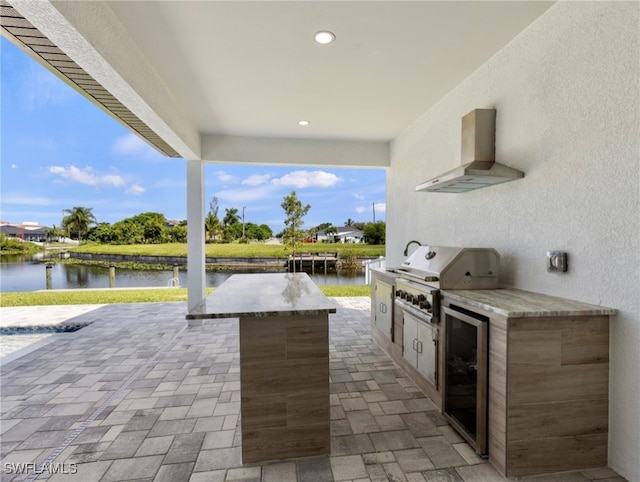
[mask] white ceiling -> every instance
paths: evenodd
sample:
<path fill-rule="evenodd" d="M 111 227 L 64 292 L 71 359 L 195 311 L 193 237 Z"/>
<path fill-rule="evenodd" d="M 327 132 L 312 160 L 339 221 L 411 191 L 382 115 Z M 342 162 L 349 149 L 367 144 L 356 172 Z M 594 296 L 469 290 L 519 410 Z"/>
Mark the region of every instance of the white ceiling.
<path fill-rule="evenodd" d="M 107 4 L 166 88 L 190 125 L 199 133 L 241 136 L 389 141 L 484 63 L 554 3 L 550 2 L 505 1 L 490 2 L 474 1 L 254 1 L 112 1 Z M 337 41 L 325 46 L 314 43 L 314 32 L 325 28 L 335 33 Z M 311 124 L 305 128 L 297 125 L 299 119 L 309 120 Z"/>

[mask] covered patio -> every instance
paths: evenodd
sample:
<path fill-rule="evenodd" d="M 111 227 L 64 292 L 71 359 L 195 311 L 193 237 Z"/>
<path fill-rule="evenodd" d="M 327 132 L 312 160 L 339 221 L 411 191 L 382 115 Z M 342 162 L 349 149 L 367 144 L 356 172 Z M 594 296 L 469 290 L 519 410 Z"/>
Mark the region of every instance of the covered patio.
<path fill-rule="evenodd" d="M 394 267 L 402 261 L 402 248 L 409 239 L 436 246 L 488 246 L 502 255 L 501 285 L 615 308 L 619 314 L 611 325 L 608 415 L 608 465 L 630 480 L 640 480 L 640 428 L 638 371 L 640 330 L 639 265 L 638 57 L 640 9 L 637 2 L 98 2 L 0 0 L 2 33 L 78 91 L 167 156 L 184 163 L 187 195 L 189 296 L 187 304 L 104 307 L 81 316 L 99 320 L 87 328 L 3 366 L 2 395 L 4 461 L 83 461 L 78 479 L 113 480 L 233 480 L 323 480 L 500 480 L 489 464 L 474 458 L 465 444 L 453 435 L 419 392 L 369 340 L 369 306 L 342 306 L 331 320 L 333 441 L 331 457 L 252 467 L 239 465 L 237 450 L 237 359 L 233 321 L 185 329 L 184 316 L 202 301 L 205 291 L 204 263 L 205 165 L 223 163 L 379 168 L 387 170 L 387 264 Z M 460 165 L 460 118 L 477 107 L 497 110 L 495 159 L 526 173 L 523 180 L 465 194 L 417 193 L 416 184 Z M 564 275 L 550 274 L 545 268 L 545 251 L 569 250 L 572 268 Z M 543 477 L 547 480 L 617 480 L 610 469 Z M 329 28 L 337 39 L 332 45 L 315 44 L 312 34 Z M 427 427 L 415 424 L 410 415 L 421 411 Z"/>
<path fill-rule="evenodd" d="M 477 482 L 506 480 L 451 429 L 434 405 L 370 338 L 370 298 L 333 298 L 338 312 L 330 316 L 331 455 L 250 465 L 241 463 L 238 319 L 225 319 L 189 327 L 184 319 L 185 303 L 137 304 L 95 306 L 74 317 L 74 307 L 69 307 L 70 319 L 63 316 L 64 307 L 2 308 L 2 321 L 41 318 L 49 309 L 61 324 L 91 324 L 73 333 L 64 334 L 36 350 L 2 364 L 1 435 L 2 445 L 3 481 L 41 480 L 116 481 L 305 481 L 311 482 L 365 480 Z M 593 469 L 589 471 L 558 474 L 529 480 L 586 481 L 624 481 L 609 469 Z"/>

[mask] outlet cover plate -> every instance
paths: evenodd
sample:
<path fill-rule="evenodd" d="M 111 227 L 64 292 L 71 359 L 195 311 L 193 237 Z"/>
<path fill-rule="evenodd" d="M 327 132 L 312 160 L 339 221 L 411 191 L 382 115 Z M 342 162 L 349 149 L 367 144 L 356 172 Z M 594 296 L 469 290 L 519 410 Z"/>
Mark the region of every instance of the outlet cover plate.
<path fill-rule="evenodd" d="M 547 272 L 567 272 L 568 268 L 567 259 L 567 253 L 563 251 L 547 251 Z"/>

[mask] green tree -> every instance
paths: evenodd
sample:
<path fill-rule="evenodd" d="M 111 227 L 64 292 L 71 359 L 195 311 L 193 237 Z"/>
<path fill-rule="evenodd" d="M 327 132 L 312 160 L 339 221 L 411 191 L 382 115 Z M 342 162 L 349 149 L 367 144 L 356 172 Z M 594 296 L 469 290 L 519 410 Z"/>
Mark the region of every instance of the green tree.
<path fill-rule="evenodd" d="M 238 214 L 238 209 L 234 208 L 226 208 L 225 211 L 225 215 L 223 219 L 223 223 L 225 226 L 229 226 L 235 224 L 240 224 L 240 217 Z"/>
<path fill-rule="evenodd" d="M 185 243 L 187 242 L 187 228 L 185 224 L 181 224 L 168 229 L 168 234 L 170 242 Z"/>
<path fill-rule="evenodd" d="M 98 224 L 89 230 L 87 237 L 88 240 L 105 244 L 113 243 L 117 243 L 117 237 L 116 233 L 113 228 L 109 223 L 103 222 Z"/>
<path fill-rule="evenodd" d="M 227 241 L 231 241 L 236 239 L 240 239 L 242 236 L 242 224 L 238 222 L 224 226 L 223 231 L 223 239 Z"/>
<path fill-rule="evenodd" d="M 272 236 L 272 232 L 268 225 L 264 224 L 260 225 L 250 222 L 245 223 L 245 237 L 250 240 L 255 240 L 262 241 L 267 239 Z"/>
<path fill-rule="evenodd" d="M 63 229 L 70 234 L 76 234 L 78 241 L 82 241 L 82 236 L 88 232 L 90 226 L 96 224 L 97 220 L 92 212 L 92 208 L 80 207 L 72 207 L 74 208 L 62 210 L 63 212 L 68 214 L 62 219 L 62 225 Z"/>
<path fill-rule="evenodd" d="M 52 227 L 47 229 L 45 235 L 46 240 L 47 242 L 51 242 L 53 240 L 57 240 L 58 237 L 61 236 L 61 229 L 59 228 L 54 224 Z"/>
<path fill-rule="evenodd" d="M 294 261 L 293 266 L 293 270 L 295 273 L 295 257 L 297 249 L 301 244 L 305 237 L 305 232 L 301 229 L 304 223 L 303 218 L 308 212 L 311 206 L 307 204 L 303 206 L 301 201 L 298 199 L 295 189 L 287 196 L 285 196 L 281 206 L 285 212 L 286 218 L 284 222 L 285 226 L 283 233 L 283 241 L 286 251 L 291 253 Z"/>
<path fill-rule="evenodd" d="M 151 212 L 145 212 L 113 224 L 113 228 L 115 235 L 115 242 L 122 244 L 156 244 L 168 242 L 169 238 L 168 229 L 166 225 L 166 219 L 163 214 Z"/>
<path fill-rule="evenodd" d="M 270 238 L 273 236 L 273 232 L 271 228 L 266 224 L 262 224 L 259 226 L 262 231 L 263 235 L 262 241 Z"/>
<path fill-rule="evenodd" d="M 335 235 L 338 233 L 338 229 L 337 228 L 333 226 L 330 226 L 325 229 L 325 234 L 327 237 L 332 234 Z M 336 241 L 335 236 L 334 237 L 332 242 L 334 242 Z"/>
<path fill-rule="evenodd" d="M 332 226 L 332 223 L 328 222 L 326 222 L 318 225 L 314 228 L 316 232 L 319 231 L 321 231 Z"/>
<path fill-rule="evenodd" d="M 385 244 L 386 234 L 386 225 L 384 221 L 379 221 L 375 223 L 370 222 L 365 225 L 363 231 L 363 236 L 364 240 L 367 244 L 371 244 L 376 245 Z"/>
<path fill-rule="evenodd" d="M 218 216 L 219 206 L 217 197 L 213 197 L 209 205 L 209 210 L 205 218 L 205 230 L 207 234 L 209 240 L 214 240 L 218 238 L 222 233 L 222 224 Z"/>
<path fill-rule="evenodd" d="M 348 227 L 355 227 L 355 221 L 354 221 L 350 218 L 349 217 L 345 223 L 345 226 Z"/>

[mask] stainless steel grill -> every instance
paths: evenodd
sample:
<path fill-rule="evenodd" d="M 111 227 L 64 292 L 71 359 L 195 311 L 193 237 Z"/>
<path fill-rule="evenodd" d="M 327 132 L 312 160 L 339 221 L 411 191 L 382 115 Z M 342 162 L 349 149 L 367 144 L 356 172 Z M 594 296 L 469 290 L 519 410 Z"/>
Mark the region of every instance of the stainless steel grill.
<path fill-rule="evenodd" d="M 481 454 L 486 454 L 486 359 L 487 341 L 485 320 L 475 320 L 471 316 L 455 312 L 449 308 L 440 309 L 440 290 L 456 290 L 495 289 L 499 287 L 499 255 L 494 249 L 420 246 L 395 271 L 399 276 L 396 281 L 395 306 L 402 311 L 404 332 L 403 337 L 403 356 L 408 360 L 416 360 L 415 365 L 436 390 L 443 393 L 443 414 L 458 432 Z M 441 330 L 444 334 L 444 340 L 439 339 Z M 445 377 L 441 383 L 440 372 Z"/>
<path fill-rule="evenodd" d="M 468 248 L 419 246 L 403 263 L 400 267 L 392 270 L 401 276 L 396 281 L 395 299 L 399 307 L 430 323 L 436 323 L 440 322 L 439 289 L 494 289 L 498 287 L 499 267 L 499 255 L 494 249 L 484 248 Z"/>
<path fill-rule="evenodd" d="M 499 255 L 494 249 L 486 248 L 467 248 L 420 246 L 395 271 L 403 277 L 441 289 L 498 289 L 499 265 Z"/>

